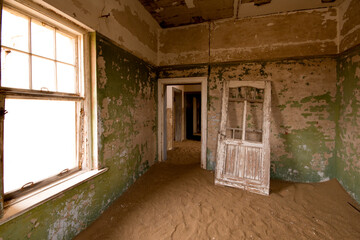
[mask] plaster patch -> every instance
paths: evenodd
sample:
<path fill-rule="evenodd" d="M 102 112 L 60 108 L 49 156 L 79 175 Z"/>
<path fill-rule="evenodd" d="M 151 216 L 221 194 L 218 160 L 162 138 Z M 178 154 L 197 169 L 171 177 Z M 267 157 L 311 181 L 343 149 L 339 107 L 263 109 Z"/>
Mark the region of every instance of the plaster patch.
<path fill-rule="evenodd" d="M 194 1 L 195 0 L 185 0 L 186 6 L 189 8 L 195 8 Z"/>
<path fill-rule="evenodd" d="M 86 196 L 83 195 L 86 193 L 80 193 L 78 198 L 75 200 L 71 198 L 66 201 L 65 205 L 62 209 L 57 212 L 51 213 L 56 215 L 56 220 L 53 224 L 49 226 L 48 233 L 48 239 L 67 239 L 68 237 L 69 231 L 76 231 L 76 233 L 80 232 L 83 228 L 84 223 L 81 220 L 83 215 L 85 215 L 88 211 L 95 193 L 93 190 L 92 192 L 88 192 Z"/>
<path fill-rule="evenodd" d="M 324 176 L 324 172 L 322 172 L 318 171 L 317 173 L 320 177 L 322 180 Z"/>
<path fill-rule="evenodd" d="M 107 97 L 108 98 L 104 98 L 102 102 L 101 113 L 100 115 L 102 119 L 108 119 L 109 117 L 109 105 L 111 101 L 111 99 Z"/>
<path fill-rule="evenodd" d="M 360 67 L 357 67 L 356 70 L 355 77 L 357 77 L 360 81 Z"/>
<path fill-rule="evenodd" d="M 99 78 L 98 76 L 99 82 L 98 81 L 99 88 L 105 88 L 105 86 L 107 82 L 107 78 L 105 69 L 106 69 L 105 61 L 104 57 L 100 56 L 99 55 L 97 59 L 97 63 L 99 74 Z"/>
<path fill-rule="evenodd" d="M 333 11 L 328 11 L 326 12 L 321 15 L 323 18 L 322 25 L 328 24 L 327 23 L 327 21 L 337 21 L 337 15 L 335 11 L 335 15 Z"/>

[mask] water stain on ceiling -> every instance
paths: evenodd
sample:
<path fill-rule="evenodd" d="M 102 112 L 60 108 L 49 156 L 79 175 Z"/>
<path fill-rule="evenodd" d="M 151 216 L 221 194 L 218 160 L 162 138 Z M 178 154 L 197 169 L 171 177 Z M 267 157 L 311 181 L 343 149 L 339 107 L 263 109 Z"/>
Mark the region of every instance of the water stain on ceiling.
<path fill-rule="evenodd" d="M 229 18 L 238 18 L 251 17 L 283 12 L 301 10 L 312 9 L 339 5 L 343 0 L 269 0 L 139 0 L 148 12 L 152 15 L 162 28 L 168 28 L 217 20 Z"/>
<path fill-rule="evenodd" d="M 161 27 L 166 28 L 198 23 L 214 20 L 233 17 L 234 13 L 234 0 L 139 0 L 143 5 L 157 21 Z"/>

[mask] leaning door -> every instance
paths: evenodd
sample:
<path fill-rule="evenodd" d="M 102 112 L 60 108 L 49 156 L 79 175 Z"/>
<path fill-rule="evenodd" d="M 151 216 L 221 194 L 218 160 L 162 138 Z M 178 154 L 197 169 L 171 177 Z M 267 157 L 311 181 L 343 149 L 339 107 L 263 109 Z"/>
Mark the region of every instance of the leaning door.
<path fill-rule="evenodd" d="M 229 186 L 238 188 L 265 195 L 269 195 L 270 167 L 270 148 L 269 144 L 270 122 L 271 82 L 267 81 L 224 81 L 222 103 L 220 130 L 218 138 L 217 159 L 217 163 L 215 175 L 215 184 Z"/>

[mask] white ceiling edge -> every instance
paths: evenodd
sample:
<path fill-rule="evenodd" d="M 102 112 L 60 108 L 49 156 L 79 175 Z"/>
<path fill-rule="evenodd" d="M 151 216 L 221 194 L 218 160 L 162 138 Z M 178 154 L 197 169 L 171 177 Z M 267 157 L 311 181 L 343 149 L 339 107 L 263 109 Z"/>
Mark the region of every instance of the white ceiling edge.
<path fill-rule="evenodd" d="M 313 9 L 333 6 L 337 6 L 345 0 L 337 0 L 331 3 L 322 3 L 321 0 L 272 0 L 271 3 L 259 6 L 255 6 L 254 3 L 247 3 L 238 5 L 238 12 L 236 18 L 242 18 L 258 16 L 272 14 L 277 13 L 281 13 L 300 10 L 308 10 Z"/>

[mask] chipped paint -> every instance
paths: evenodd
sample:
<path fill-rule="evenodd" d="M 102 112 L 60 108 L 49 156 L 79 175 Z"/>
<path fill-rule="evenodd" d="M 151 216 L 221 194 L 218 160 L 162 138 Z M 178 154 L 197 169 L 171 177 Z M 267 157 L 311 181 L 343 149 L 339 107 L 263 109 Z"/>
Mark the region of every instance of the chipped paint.
<path fill-rule="evenodd" d="M 224 62 L 247 60 L 279 59 L 292 57 L 311 56 L 329 55 L 337 53 L 338 42 L 337 29 L 337 10 L 333 8 L 326 8 L 307 11 L 302 11 L 251 18 L 218 20 L 210 24 L 200 24 L 163 30 L 160 34 L 159 61 L 159 66 L 173 65 Z"/>
<path fill-rule="evenodd" d="M 64 192 L 60 196 L 37 207 L 0 226 L 0 238 L 7 239 L 71 239 L 84 229 L 93 221 L 116 199 L 127 189 L 156 161 L 156 104 L 156 71 L 152 66 L 123 50 L 106 38 L 97 34 L 97 58 L 98 84 L 97 89 L 99 142 L 98 149 L 100 167 L 106 167 L 110 169 L 105 173 L 68 191 Z M 106 81 L 100 79 L 105 77 Z"/>
<path fill-rule="evenodd" d="M 359 186 L 360 180 L 360 151 L 359 147 L 360 143 L 360 114 L 360 73 L 360 49 L 358 46 L 353 50 L 343 55 L 338 59 L 337 68 L 337 98 L 339 106 L 338 110 L 339 112 L 337 126 L 336 153 L 336 165 L 337 177 L 339 181 L 344 187 L 356 200 L 360 202 L 360 190 Z"/>
<path fill-rule="evenodd" d="M 241 4 L 239 5 L 238 10 L 238 18 L 250 17 L 254 17 L 264 15 L 275 14 L 280 12 L 284 13 L 308 9 L 309 12 L 313 9 L 320 9 L 326 7 L 336 6 L 343 0 L 337 0 L 329 3 L 325 3 L 321 1 L 307 0 L 296 1 L 282 0 L 272 0 L 270 4 L 265 4 L 260 7 L 248 1 L 243 0 Z"/>
<path fill-rule="evenodd" d="M 356 0 L 345 0 L 339 7 L 339 45 L 339 51 L 341 52 L 345 51 L 350 48 L 360 44 L 360 14 L 359 16 L 360 8 L 360 1 Z"/>
<path fill-rule="evenodd" d="M 191 0 L 174 1 L 168 0 L 139 0 L 143 5 L 152 15 L 160 25 L 160 26 L 164 28 L 168 28 L 209 21 L 220 19 L 233 17 L 234 11 L 233 7 L 234 3 L 234 0 L 205 0 L 207 1 Z M 164 11 L 157 11 L 163 7 Z"/>
<path fill-rule="evenodd" d="M 222 82 L 227 79 L 236 80 L 268 80 L 272 81 L 272 106 L 271 141 L 272 162 L 271 173 L 273 178 L 277 178 L 295 181 L 311 182 L 324 181 L 334 176 L 333 164 L 335 160 L 333 152 L 335 147 L 336 89 L 336 60 L 332 58 L 315 58 L 317 59 L 258 62 L 226 63 L 212 64 L 209 71 L 207 66 L 170 67 L 160 68 L 159 77 L 187 77 L 191 75 L 206 76 L 209 72 L 208 86 L 209 91 L 208 102 L 208 131 L 207 154 L 207 169 L 214 170 L 217 139 L 220 120 L 221 96 Z"/>
<path fill-rule="evenodd" d="M 209 25 L 206 23 L 185 27 L 180 27 L 161 30 L 159 38 L 160 43 L 159 48 L 159 65 L 162 65 L 185 64 L 204 63 L 209 61 L 209 55 L 208 51 L 209 41 L 209 31 L 208 33 Z"/>
<path fill-rule="evenodd" d="M 159 25 L 138 1 L 128 0 L 87 1 L 85 0 L 64 0 L 60 1 L 56 0 L 42 0 L 69 16 L 102 34 L 112 40 L 126 50 L 138 57 L 154 65 L 157 65 L 158 31 L 161 29 Z M 108 18 L 100 18 L 100 16 L 110 14 Z"/>
<path fill-rule="evenodd" d="M 185 0 L 186 6 L 189 8 L 195 8 L 194 1 L 195 0 Z"/>

